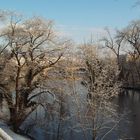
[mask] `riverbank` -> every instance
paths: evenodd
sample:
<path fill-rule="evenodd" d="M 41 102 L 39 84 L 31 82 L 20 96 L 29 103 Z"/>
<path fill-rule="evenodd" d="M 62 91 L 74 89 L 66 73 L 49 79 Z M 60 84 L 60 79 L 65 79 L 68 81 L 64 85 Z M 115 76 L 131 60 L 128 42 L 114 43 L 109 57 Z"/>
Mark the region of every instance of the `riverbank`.
<path fill-rule="evenodd" d="M 0 140 L 32 140 L 24 136 L 22 136 L 13 132 L 4 122 L 0 121 Z"/>
<path fill-rule="evenodd" d="M 138 84 L 133 86 L 127 85 L 128 86 L 125 85 L 120 88 L 122 88 L 128 90 L 135 90 L 140 91 L 140 84 Z"/>

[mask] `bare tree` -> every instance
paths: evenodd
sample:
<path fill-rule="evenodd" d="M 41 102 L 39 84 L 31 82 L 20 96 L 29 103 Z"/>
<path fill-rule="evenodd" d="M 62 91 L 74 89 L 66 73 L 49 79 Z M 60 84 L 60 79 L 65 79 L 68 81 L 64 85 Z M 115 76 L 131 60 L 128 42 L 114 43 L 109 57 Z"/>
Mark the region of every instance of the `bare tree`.
<path fill-rule="evenodd" d="M 132 50 L 134 50 L 134 53 L 136 53 L 135 56 L 137 53 L 137 58 L 140 54 L 140 21 L 138 20 L 139 21 L 134 21 L 124 29 L 118 33 L 118 34 L 121 39 L 123 35 L 123 37 L 124 41 L 129 44 Z"/>
<path fill-rule="evenodd" d="M 130 24 L 124 29 L 120 31 L 117 33 L 117 37 L 120 39 L 121 38 L 123 38 L 123 42 L 125 43 L 124 47 L 125 46 L 127 53 L 129 57 L 129 61 L 133 66 L 132 68 L 131 66 L 129 67 L 130 71 L 133 71 L 133 77 L 135 80 L 135 81 L 137 80 L 135 75 L 134 73 L 135 73 L 139 76 L 137 76 L 139 80 L 140 78 L 140 70 L 139 72 L 140 62 L 139 64 L 140 60 L 140 21 L 138 20 L 136 21 L 134 21 Z M 135 69 L 132 69 L 133 68 Z"/>
<path fill-rule="evenodd" d="M 102 40 L 105 44 L 104 48 L 105 47 L 109 49 L 113 52 L 117 59 L 117 63 L 119 66 L 120 68 L 120 53 L 121 49 L 124 36 L 121 36 L 121 38 L 118 38 L 118 36 L 113 37 L 108 29 L 106 29 L 108 36 L 109 37 L 104 37 Z"/>
<path fill-rule="evenodd" d="M 89 111 L 88 116 L 90 116 L 89 119 L 91 119 L 93 124 L 92 127 L 93 136 L 93 140 L 95 140 L 99 137 L 101 136 L 101 130 L 106 126 L 103 124 L 107 124 L 107 120 L 106 118 L 107 116 L 110 117 L 110 122 L 115 119 L 111 119 L 111 117 L 115 115 L 115 111 L 112 106 L 111 103 L 111 99 L 113 99 L 119 92 L 119 88 L 121 84 L 117 81 L 118 71 L 118 67 L 115 61 L 116 60 L 104 60 L 98 56 L 98 49 L 94 46 L 95 45 L 90 43 L 88 44 L 84 44 L 84 46 L 82 48 L 84 56 L 86 72 L 85 84 L 88 90 L 88 98 L 87 103 L 89 107 Z"/>
<path fill-rule="evenodd" d="M 12 124 L 14 131 L 18 131 L 19 127 L 28 116 L 37 108 L 40 103 L 36 102 L 34 99 L 42 94 L 47 93 L 51 93 L 45 90 L 40 92 L 37 90 L 35 94 L 31 94 L 38 89 L 45 79 L 46 81 L 47 70 L 54 66 L 61 58 L 63 54 L 65 46 L 67 45 L 67 42 L 59 42 L 53 30 L 53 22 L 49 20 L 45 20 L 38 17 L 34 17 L 28 20 L 23 21 L 19 19 L 12 16 L 10 22 L 7 26 L 3 28 L 2 32 L 4 35 L 2 39 L 6 47 L 9 52 L 10 56 L 3 70 L 2 77 L 1 76 L 2 81 L 0 85 L 2 92 L 2 97 L 7 101 L 10 112 L 10 123 Z"/>
<path fill-rule="evenodd" d="M 133 6 L 134 7 L 136 7 L 140 5 L 140 0 L 135 0 L 135 2 Z"/>

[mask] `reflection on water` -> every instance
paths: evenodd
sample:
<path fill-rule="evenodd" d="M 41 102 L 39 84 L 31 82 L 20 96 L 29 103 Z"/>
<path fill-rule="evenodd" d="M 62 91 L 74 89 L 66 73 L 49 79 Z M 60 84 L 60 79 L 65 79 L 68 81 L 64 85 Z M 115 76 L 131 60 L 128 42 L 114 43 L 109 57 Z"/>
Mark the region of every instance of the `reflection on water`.
<path fill-rule="evenodd" d="M 129 90 L 131 91 L 126 91 L 125 94 L 119 97 L 118 98 L 118 105 L 119 105 L 118 109 L 118 113 L 122 114 L 125 113 L 126 113 L 126 115 L 122 121 L 120 123 L 118 127 L 118 129 L 119 135 L 124 137 L 125 138 L 130 138 L 128 139 L 133 138 L 135 140 L 140 140 L 140 109 L 139 111 L 140 107 L 140 92 L 136 91 Z"/>
<path fill-rule="evenodd" d="M 83 103 L 87 101 L 85 101 L 86 97 L 84 89 L 80 89 L 84 92 L 79 92 L 82 93 L 78 97 L 82 99 L 80 103 L 76 103 L 75 98 L 72 96 L 67 97 L 67 100 L 63 100 L 63 101 L 59 109 L 61 113 L 62 114 L 50 114 L 54 117 L 49 116 L 49 114 L 46 115 L 47 117 L 45 121 L 43 121 L 43 127 L 42 125 L 38 126 L 34 126 L 31 132 L 29 133 L 37 140 L 88 140 L 92 140 L 92 130 L 90 129 L 93 125 L 91 119 L 84 119 L 84 115 L 85 116 L 87 112 L 87 108 Z M 119 117 L 120 115 L 120 120 L 118 124 L 116 126 L 104 139 L 105 140 L 121 140 L 119 139 L 126 140 L 132 139 L 135 140 L 140 140 L 140 92 L 136 91 L 132 91 L 128 90 L 130 91 L 126 91 L 121 95 L 114 100 L 112 104 L 117 108 L 115 108 L 116 110 Z M 42 116 L 44 117 L 43 113 L 40 113 L 40 122 Z M 80 111 L 80 115 L 74 115 L 78 113 Z M 101 140 L 101 136 L 100 138 L 99 136 L 97 140 Z M 85 130 L 82 126 L 84 126 Z"/>

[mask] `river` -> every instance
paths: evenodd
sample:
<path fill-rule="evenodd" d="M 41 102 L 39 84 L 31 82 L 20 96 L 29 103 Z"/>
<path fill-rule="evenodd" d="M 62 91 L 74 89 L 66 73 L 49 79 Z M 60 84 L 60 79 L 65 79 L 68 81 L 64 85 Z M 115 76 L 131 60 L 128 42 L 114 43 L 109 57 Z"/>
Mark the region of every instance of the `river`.
<path fill-rule="evenodd" d="M 25 126 L 29 128 L 31 127 L 32 130 L 29 129 L 29 134 L 34 137 L 35 140 L 92 140 L 93 136 L 91 135 L 93 134 L 91 129 L 92 127 L 92 122 L 90 118 L 89 121 L 84 119 L 85 114 L 87 106 L 81 104 L 86 101 L 84 101 L 83 99 L 81 103 L 76 103 L 76 99 L 78 99 L 71 96 L 66 97 L 67 99 L 67 103 L 63 100 L 61 108 L 61 115 L 56 113 L 47 114 L 41 112 L 44 112 L 42 108 L 38 109 L 39 114 L 37 118 L 36 117 L 37 120 L 32 119 L 33 124 L 35 120 L 37 123 L 37 125 L 36 125 Z M 104 138 L 103 140 L 140 140 L 140 110 L 139 112 L 140 104 L 140 92 L 136 91 L 128 90 L 130 91 L 125 91 L 122 95 L 117 97 L 112 101 L 112 105 L 116 106 L 114 107 L 118 116 L 120 117 L 118 123 L 114 124 L 116 125 L 110 123 L 109 126 L 112 125 L 111 127 L 115 126 Z M 80 96 L 78 96 L 79 98 L 86 99 L 85 96 L 85 91 L 84 89 L 80 89 L 79 90 L 84 92 L 81 92 Z M 101 140 L 105 132 L 106 133 L 111 129 L 106 129 L 106 131 L 101 131 L 104 133 L 100 135 L 102 136 L 97 137 L 97 140 Z M 76 116 L 79 111 L 81 115 Z M 56 105 L 57 110 L 58 109 L 58 105 Z M 39 123 L 40 121 L 40 125 L 38 125 L 38 121 Z M 34 115 L 32 116 L 35 116 L 35 112 Z"/>

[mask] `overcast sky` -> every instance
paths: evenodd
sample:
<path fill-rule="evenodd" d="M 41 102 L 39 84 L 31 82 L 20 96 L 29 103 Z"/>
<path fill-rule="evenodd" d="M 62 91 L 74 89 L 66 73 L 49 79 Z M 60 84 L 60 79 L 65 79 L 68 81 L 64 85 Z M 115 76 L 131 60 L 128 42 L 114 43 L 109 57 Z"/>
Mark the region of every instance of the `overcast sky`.
<path fill-rule="evenodd" d="M 46 18 L 54 20 L 57 28 L 61 33 L 60 34 L 64 36 L 69 37 L 73 39 L 77 42 L 81 41 L 84 39 L 86 39 L 91 36 L 92 33 L 93 37 L 99 38 L 101 34 L 104 34 L 103 28 L 108 27 L 112 30 L 116 28 L 122 28 L 126 26 L 130 21 L 135 20 L 140 18 L 140 6 L 138 7 L 133 8 L 133 6 L 136 0 L 1 0 L 0 4 L 0 8 L 6 10 L 13 10 L 24 14 L 27 16 L 37 15 L 38 16 L 42 16 Z"/>

